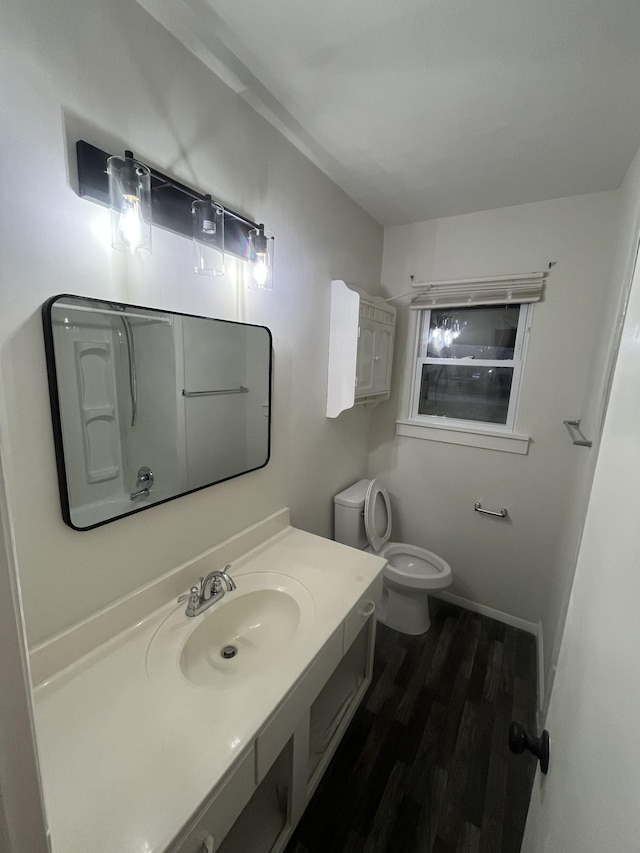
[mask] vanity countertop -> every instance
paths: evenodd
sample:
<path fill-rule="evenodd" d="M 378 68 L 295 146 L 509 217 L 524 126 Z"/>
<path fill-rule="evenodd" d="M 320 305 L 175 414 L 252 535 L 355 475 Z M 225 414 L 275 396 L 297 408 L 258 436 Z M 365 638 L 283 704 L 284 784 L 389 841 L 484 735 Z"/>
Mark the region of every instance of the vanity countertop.
<path fill-rule="evenodd" d="M 385 565 L 385 559 L 346 547 L 326 539 L 287 526 L 233 562 L 231 573 L 241 591 L 243 575 L 259 572 L 281 573 L 294 578 L 306 587 L 313 599 L 314 617 L 299 643 L 290 643 L 275 665 L 228 690 L 196 686 L 183 677 L 174 684 L 150 679 L 146 661 L 148 648 L 155 634 L 176 609 L 175 598 L 40 684 L 34 691 L 35 718 L 45 800 L 54 853 L 163 853 L 240 755 L 249 747 L 260 729 Z M 198 576 L 188 576 L 188 565 L 180 570 L 190 585 Z"/>

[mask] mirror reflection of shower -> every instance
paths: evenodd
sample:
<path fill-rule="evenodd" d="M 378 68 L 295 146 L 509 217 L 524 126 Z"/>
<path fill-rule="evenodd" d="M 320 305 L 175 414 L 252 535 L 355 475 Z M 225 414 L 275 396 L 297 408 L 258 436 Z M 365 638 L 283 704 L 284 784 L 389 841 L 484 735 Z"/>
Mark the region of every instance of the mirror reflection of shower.
<path fill-rule="evenodd" d="M 61 478 L 61 498 L 64 520 L 76 529 L 86 529 L 106 521 L 264 466 L 270 457 L 271 336 L 268 330 L 260 326 L 174 313 L 136 306 L 66 295 L 53 298 L 43 307 L 55 438 Z M 146 469 L 153 472 L 153 478 L 143 476 Z"/>

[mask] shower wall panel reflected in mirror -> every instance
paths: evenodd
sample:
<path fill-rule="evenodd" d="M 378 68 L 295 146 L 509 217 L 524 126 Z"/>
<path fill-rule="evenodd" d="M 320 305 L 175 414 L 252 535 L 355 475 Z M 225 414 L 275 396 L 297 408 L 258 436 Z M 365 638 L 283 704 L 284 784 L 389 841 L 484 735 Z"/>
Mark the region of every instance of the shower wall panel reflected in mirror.
<path fill-rule="evenodd" d="M 270 456 L 271 334 L 266 327 L 176 313 L 69 295 L 58 295 L 43 306 L 45 344 L 62 512 L 65 522 L 76 530 L 85 530 L 265 466 Z"/>

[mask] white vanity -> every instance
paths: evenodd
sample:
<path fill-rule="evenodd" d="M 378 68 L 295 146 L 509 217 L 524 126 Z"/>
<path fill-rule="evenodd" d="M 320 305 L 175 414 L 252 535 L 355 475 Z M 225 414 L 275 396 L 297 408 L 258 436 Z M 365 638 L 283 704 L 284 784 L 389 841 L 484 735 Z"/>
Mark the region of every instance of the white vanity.
<path fill-rule="evenodd" d="M 282 510 L 212 549 L 48 643 L 31 652 L 37 735 L 53 853 L 206 853 L 277 853 L 285 846 L 371 680 L 375 620 L 372 616 L 381 593 L 383 559 L 289 527 L 289 510 Z M 237 588 L 196 618 L 188 618 L 176 599 L 202 576 L 229 563 Z"/>

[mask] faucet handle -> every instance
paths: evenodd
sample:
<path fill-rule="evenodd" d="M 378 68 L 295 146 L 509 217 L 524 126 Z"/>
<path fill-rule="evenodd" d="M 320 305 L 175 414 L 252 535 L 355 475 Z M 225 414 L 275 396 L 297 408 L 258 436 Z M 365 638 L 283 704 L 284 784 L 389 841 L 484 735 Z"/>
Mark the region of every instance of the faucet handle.
<path fill-rule="evenodd" d="M 154 482 L 154 475 L 151 469 L 147 466 L 143 466 L 138 469 L 137 475 L 137 479 L 136 483 L 137 487 L 144 485 L 149 487 L 153 486 Z"/>
<path fill-rule="evenodd" d="M 199 591 L 198 587 L 194 586 L 190 588 L 190 592 L 179 596 L 176 602 L 180 603 L 188 599 L 190 604 L 197 604 L 199 601 Z"/>

